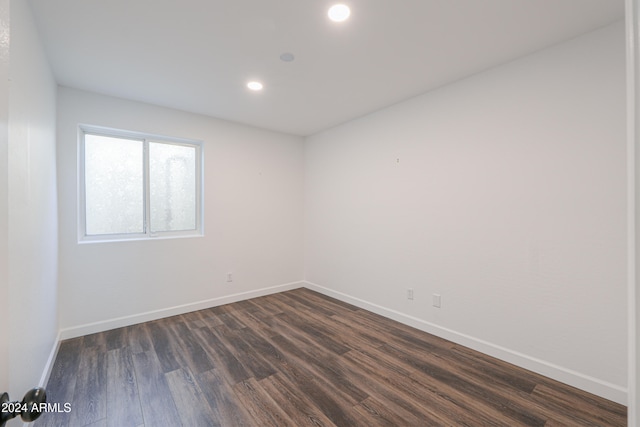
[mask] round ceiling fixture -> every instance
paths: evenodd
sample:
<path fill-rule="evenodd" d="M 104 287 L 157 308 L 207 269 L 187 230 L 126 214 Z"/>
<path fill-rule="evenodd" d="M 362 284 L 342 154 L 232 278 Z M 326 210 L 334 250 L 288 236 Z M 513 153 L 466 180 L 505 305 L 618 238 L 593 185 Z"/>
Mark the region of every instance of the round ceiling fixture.
<path fill-rule="evenodd" d="M 348 19 L 350 15 L 350 8 L 343 4 L 336 4 L 331 7 L 328 12 L 328 15 L 331 20 L 335 22 L 342 22 Z"/>
<path fill-rule="evenodd" d="M 292 53 L 288 53 L 288 52 L 280 55 L 280 59 L 284 62 L 290 62 L 294 61 L 295 57 Z"/>
<path fill-rule="evenodd" d="M 261 91 L 263 88 L 263 84 L 257 81 L 251 81 L 247 83 L 247 88 L 248 88 L 253 91 Z"/>

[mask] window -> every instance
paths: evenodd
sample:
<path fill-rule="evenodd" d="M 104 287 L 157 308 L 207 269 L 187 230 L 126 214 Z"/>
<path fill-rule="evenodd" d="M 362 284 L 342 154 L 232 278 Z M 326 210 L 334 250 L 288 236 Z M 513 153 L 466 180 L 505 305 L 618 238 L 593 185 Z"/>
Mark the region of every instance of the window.
<path fill-rule="evenodd" d="M 166 138 L 123 131 L 85 126 L 80 127 L 80 213 L 79 235 L 81 241 L 95 241 L 202 235 L 202 148 L 199 142 Z"/>

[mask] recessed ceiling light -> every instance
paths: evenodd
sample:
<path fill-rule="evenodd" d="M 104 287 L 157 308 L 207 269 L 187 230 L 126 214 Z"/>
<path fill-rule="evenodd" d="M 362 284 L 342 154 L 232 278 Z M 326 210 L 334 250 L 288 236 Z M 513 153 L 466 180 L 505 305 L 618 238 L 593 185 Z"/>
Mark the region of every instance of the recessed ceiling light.
<path fill-rule="evenodd" d="M 259 91 L 263 89 L 263 84 L 259 82 L 255 81 L 251 81 L 247 83 L 247 86 L 250 90 L 255 91 Z"/>
<path fill-rule="evenodd" d="M 337 4 L 329 8 L 328 15 L 331 20 L 335 22 L 342 22 L 349 18 L 350 14 L 350 8 L 343 4 Z"/>

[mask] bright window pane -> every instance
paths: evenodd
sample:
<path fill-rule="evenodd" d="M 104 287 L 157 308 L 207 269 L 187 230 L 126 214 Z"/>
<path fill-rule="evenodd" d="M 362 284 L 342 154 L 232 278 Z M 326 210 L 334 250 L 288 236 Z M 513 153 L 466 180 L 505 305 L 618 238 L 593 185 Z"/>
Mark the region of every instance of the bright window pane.
<path fill-rule="evenodd" d="M 102 136 L 89 134 L 85 134 L 84 152 L 85 160 L 86 235 L 138 233 L 144 233 L 143 165 L 143 141 Z"/>
<path fill-rule="evenodd" d="M 151 232 L 196 230 L 196 147 L 189 146 L 150 142 L 149 147 L 150 214 Z"/>

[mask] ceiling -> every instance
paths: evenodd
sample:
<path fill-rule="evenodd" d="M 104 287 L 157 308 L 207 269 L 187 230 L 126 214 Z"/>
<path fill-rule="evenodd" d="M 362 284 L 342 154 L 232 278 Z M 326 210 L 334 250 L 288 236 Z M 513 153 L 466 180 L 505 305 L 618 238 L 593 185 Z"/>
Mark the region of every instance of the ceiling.
<path fill-rule="evenodd" d="M 57 82 L 62 85 L 197 113 L 296 135 L 309 135 L 619 20 L 624 18 L 624 0 L 343 0 L 351 9 L 351 18 L 343 23 L 332 23 L 327 17 L 328 8 L 338 1 L 320 0 L 29 0 L 43 42 Z M 263 82 L 264 90 L 254 93 L 245 87 L 252 78 Z M 279 58 L 282 53 L 292 53 L 296 60 L 286 63 Z"/>

